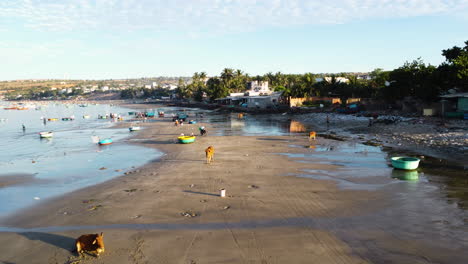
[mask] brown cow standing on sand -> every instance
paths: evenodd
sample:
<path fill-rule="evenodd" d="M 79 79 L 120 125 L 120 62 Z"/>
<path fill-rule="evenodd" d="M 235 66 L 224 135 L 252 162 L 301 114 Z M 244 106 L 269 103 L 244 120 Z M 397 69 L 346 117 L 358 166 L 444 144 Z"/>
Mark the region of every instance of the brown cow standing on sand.
<path fill-rule="evenodd" d="M 214 162 L 214 147 L 210 146 L 209 147 L 205 149 L 206 157 L 206 163 L 208 164 L 212 162 L 213 160 Z"/>
<path fill-rule="evenodd" d="M 103 238 L 103 234 L 102 232 L 99 234 L 88 234 L 82 235 L 76 239 L 76 251 L 80 256 L 82 252 L 86 251 L 95 252 L 95 256 L 99 256 L 99 254 L 104 252 L 105 250 Z"/>
<path fill-rule="evenodd" d="M 312 140 L 316 140 L 316 132 L 315 131 L 311 131 L 310 133 L 309 131 L 309 140 L 314 139 Z"/>

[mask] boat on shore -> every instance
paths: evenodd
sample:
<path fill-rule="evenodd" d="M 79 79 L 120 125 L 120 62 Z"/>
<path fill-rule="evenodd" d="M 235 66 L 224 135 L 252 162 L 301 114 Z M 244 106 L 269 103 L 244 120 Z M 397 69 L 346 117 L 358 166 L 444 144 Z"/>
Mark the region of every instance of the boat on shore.
<path fill-rule="evenodd" d="M 89 119 L 90 117 L 90 115 L 83 115 L 83 119 Z"/>
<path fill-rule="evenodd" d="M 129 127 L 129 131 L 133 132 L 134 131 L 138 131 L 142 129 L 138 126 L 131 126 L 133 127 Z"/>
<path fill-rule="evenodd" d="M 40 132 L 39 134 L 41 138 L 49 138 L 53 137 L 53 132 L 49 131 L 50 132 Z"/>
<path fill-rule="evenodd" d="M 58 121 L 58 118 L 48 118 L 47 121 Z"/>
<path fill-rule="evenodd" d="M 72 121 L 75 119 L 71 117 L 65 117 L 61 119 L 63 120 L 61 121 Z"/>
<path fill-rule="evenodd" d="M 417 169 L 419 165 L 420 159 L 412 157 L 392 157 L 391 159 L 391 163 L 394 168 L 404 170 L 413 170 Z"/>
<path fill-rule="evenodd" d="M 197 137 L 194 136 L 182 136 L 178 137 L 178 139 L 179 143 L 186 144 L 195 142 L 195 138 Z"/>
<path fill-rule="evenodd" d="M 98 144 L 101 145 L 109 145 L 113 143 L 112 139 L 108 138 L 109 139 L 104 139 L 99 141 Z"/>

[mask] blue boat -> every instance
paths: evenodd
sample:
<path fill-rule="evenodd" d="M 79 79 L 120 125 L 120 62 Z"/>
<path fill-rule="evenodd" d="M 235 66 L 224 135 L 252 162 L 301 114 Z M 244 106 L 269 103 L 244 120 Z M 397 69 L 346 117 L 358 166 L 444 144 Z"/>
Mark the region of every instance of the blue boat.
<path fill-rule="evenodd" d="M 177 116 L 178 119 L 182 119 L 184 122 L 188 116 L 186 115 L 188 114 L 182 113 L 178 113 Z"/>
<path fill-rule="evenodd" d="M 195 124 L 198 123 L 194 120 L 191 120 L 190 119 L 189 124 Z"/>
<path fill-rule="evenodd" d="M 113 143 L 112 139 L 109 138 L 107 139 L 100 140 L 98 144 L 101 145 L 109 145 Z"/>

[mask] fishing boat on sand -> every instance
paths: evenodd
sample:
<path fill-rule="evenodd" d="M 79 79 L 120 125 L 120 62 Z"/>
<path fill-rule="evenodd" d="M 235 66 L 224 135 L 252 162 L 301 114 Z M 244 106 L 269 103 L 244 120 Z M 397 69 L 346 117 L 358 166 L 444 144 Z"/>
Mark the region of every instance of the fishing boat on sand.
<path fill-rule="evenodd" d="M 101 145 L 109 145 L 113 143 L 112 139 L 108 138 L 109 139 L 104 139 L 99 141 L 98 144 Z"/>
<path fill-rule="evenodd" d="M 58 121 L 58 118 L 49 118 L 46 120 L 51 121 Z"/>
<path fill-rule="evenodd" d="M 133 132 L 134 131 L 138 131 L 142 129 L 138 126 L 131 126 L 133 127 L 129 127 L 129 131 Z"/>
<path fill-rule="evenodd" d="M 41 139 L 42 138 L 49 138 L 53 137 L 53 132 L 49 131 L 50 132 L 40 132 L 39 134 Z"/>
<path fill-rule="evenodd" d="M 179 143 L 186 144 L 195 142 L 195 138 L 197 137 L 194 136 L 182 136 L 178 137 L 178 139 Z"/>
<path fill-rule="evenodd" d="M 392 157 L 391 159 L 391 163 L 394 168 L 404 170 L 413 170 L 417 169 L 419 165 L 420 159 L 412 157 Z"/>

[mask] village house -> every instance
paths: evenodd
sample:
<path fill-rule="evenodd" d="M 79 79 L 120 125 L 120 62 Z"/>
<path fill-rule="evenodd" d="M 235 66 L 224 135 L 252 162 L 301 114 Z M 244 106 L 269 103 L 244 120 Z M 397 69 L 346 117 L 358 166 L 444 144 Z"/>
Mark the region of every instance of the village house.
<path fill-rule="evenodd" d="M 441 111 L 444 116 L 451 117 L 468 119 L 468 93 L 451 93 L 453 94 L 449 94 L 440 96 L 442 99 L 441 104 L 442 108 Z"/>
<path fill-rule="evenodd" d="M 282 92 L 274 92 L 269 89 L 268 82 L 264 82 L 252 81 L 247 84 L 247 90 L 242 93 L 230 93 L 230 95 L 224 98 L 220 98 L 215 100 L 218 104 L 224 105 L 241 106 L 241 107 L 254 108 L 266 109 L 271 108 L 276 108 L 280 103 L 282 95 Z"/>

